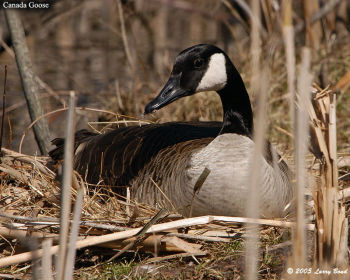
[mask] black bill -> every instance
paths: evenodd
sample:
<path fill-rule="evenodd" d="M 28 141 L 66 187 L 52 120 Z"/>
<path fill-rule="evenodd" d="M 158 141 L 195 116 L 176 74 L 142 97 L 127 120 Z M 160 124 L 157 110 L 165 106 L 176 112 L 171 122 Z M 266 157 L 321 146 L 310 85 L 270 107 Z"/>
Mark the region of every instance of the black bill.
<path fill-rule="evenodd" d="M 157 97 L 148 104 L 146 105 L 145 110 L 145 114 L 148 114 L 156 110 L 158 110 L 165 106 L 182 97 L 184 97 L 190 95 L 190 92 L 181 88 L 180 86 L 181 72 L 180 74 L 174 75 L 171 76 L 166 84 Z"/>

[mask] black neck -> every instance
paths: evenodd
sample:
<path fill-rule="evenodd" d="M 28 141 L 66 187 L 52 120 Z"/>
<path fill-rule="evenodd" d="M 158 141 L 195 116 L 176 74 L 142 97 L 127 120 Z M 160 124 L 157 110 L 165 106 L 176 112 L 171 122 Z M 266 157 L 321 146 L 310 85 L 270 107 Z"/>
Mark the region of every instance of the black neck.
<path fill-rule="evenodd" d="M 231 62 L 227 62 L 226 66 L 228 79 L 226 86 L 218 92 L 220 96 L 223 108 L 223 125 L 221 129 L 220 134 L 227 133 L 235 133 L 251 137 L 253 128 L 253 116 L 249 96 L 246 89 L 242 79 L 240 75 Z"/>

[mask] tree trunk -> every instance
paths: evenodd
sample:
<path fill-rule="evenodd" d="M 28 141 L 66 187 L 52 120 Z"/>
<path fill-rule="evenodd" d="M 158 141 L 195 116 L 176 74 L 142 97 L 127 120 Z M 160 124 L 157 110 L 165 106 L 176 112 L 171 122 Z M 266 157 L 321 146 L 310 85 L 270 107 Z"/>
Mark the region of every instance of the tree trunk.
<path fill-rule="evenodd" d="M 35 79 L 35 75 L 32 69 L 32 65 L 26 41 L 22 24 L 15 10 L 5 9 L 5 13 L 6 19 L 10 32 L 14 50 L 16 55 L 16 60 L 19 71 L 30 116 L 32 121 L 34 121 L 44 114 L 38 94 L 38 86 Z M 44 155 L 48 153 L 50 145 L 50 135 L 47 120 L 42 117 L 34 126 L 34 134 L 41 153 Z"/>

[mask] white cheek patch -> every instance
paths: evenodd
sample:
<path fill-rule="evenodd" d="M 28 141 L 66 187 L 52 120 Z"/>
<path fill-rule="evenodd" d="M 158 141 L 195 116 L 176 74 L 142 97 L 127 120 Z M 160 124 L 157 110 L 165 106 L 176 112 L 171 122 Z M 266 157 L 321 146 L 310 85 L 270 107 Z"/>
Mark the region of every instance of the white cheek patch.
<path fill-rule="evenodd" d="M 221 90 L 226 84 L 227 80 L 226 65 L 226 61 L 225 56 L 221 53 L 216 53 L 211 56 L 210 59 L 208 67 L 205 73 L 196 89 L 196 92 L 207 91 L 212 91 L 210 90 L 216 91 Z"/>

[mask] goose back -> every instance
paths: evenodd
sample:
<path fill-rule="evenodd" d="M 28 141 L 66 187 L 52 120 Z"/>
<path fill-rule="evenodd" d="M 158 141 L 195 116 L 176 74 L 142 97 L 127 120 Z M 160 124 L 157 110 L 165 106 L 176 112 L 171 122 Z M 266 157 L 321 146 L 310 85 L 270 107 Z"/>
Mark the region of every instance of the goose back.
<path fill-rule="evenodd" d="M 152 124 L 140 126 L 121 127 L 104 134 L 97 134 L 82 130 L 75 133 L 75 147 L 74 168 L 82 175 L 85 180 L 91 184 L 97 184 L 102 181 L 103 184 L 114 186 L 127 186 L 152 159 L 152 158 L 163 150 L 170 147 L 177 154 L 182 153 L 177 148 L 176 144 L 182 143 L 193 140 L 207 138 L 211 140 L 218 135 L 222 124 L 218 122 L 172 122 L 161 124 Z M 52 141 L 57 147 L 48 154 L 55 160 L 59 160 L 63 158 L 63 146 L 64 140 L 61 138 L 57 138 Z"/>

